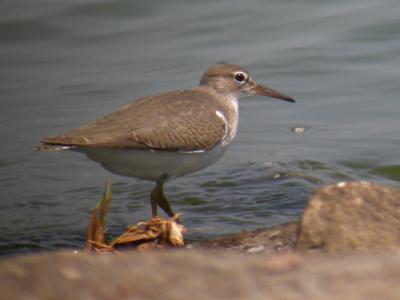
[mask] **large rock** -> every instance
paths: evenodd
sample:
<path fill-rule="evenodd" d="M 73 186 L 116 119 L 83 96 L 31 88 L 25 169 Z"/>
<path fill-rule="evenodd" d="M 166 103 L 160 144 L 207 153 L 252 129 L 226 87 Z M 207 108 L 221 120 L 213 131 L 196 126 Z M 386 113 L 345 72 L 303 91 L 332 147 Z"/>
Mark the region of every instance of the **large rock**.
<path fill-rule="evenodd" d="M 57 299 L 61 300 L 72 299 L 98 300 L 109 299 L 210 299 L 242 299 L 329 300 L 399 299 L 400 291 L 400 256 L 393 254 L 352 254 L 336 256 L 317 255 L 301 257 L 295 254 L 275 255 L 245 255 L 233 252 L 211 251 L 205 252 L 187 251 L 157 252 L 96 255 L 65 253 L 49 253 L 19 257 L 0 261 L 0 299 L 21 299 L 38 300 Z"/>
<path fill-rule="evenodd" d="M 302 215 L 297 245 L 297 249 L 321 248 L 329 252 L 348 250 L 366 250 L 399 249 L 400 243 L 400 190 L 376 184 L 365 182 L 344 182 L 324 187 L 317 191 L 311 198 Z"/>

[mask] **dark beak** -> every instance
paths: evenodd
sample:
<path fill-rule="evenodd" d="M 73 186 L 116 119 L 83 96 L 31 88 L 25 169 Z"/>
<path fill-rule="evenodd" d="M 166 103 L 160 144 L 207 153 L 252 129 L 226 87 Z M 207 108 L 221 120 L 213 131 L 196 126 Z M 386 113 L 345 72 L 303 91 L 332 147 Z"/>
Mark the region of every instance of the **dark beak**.
<path fill-rule="evenodd" d="M 265 96 L 266 96 L 283 100 L 285 101 L 294 103 L 295 101 L 294 99 L 277 91 L 271 89 L 267 87 L 260 85 L 257 84 L 253 89 L 254 95 Z"/>

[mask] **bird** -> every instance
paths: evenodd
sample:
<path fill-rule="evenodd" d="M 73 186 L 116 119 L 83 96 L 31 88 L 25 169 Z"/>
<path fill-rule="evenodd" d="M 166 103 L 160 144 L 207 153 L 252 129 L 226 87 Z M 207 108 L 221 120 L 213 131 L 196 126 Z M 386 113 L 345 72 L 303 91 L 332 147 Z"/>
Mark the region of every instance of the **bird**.
<path fill-rule="evenodd" d="M 157 216 L 158 206 L 170 217 L 176 216 L 163 192 L 164 183 L 169 180 L 195 172 L 215 163 L 223 154 L 236 136 L 239 118 L 239 100 L 248 96 L 266 96 L 290 102 L 295 102 L 294 98 L 257 83 L 246 69 L 238 65 L 223 63 L 218 63 L 208 68 L 202 76 L 199 85 L 191 89 L 174 90 L 139 98 L 92 122 L 62 134 L 43 138 L 40 145 L 34 150 L 45 151 L 69 150 L 86 154 L 88 158 L 98 163 L 112 173 L 124 176 L 143 179 L 155 182 L 155 186 L 150 195 L 151 211 L 153 217 Z"/>

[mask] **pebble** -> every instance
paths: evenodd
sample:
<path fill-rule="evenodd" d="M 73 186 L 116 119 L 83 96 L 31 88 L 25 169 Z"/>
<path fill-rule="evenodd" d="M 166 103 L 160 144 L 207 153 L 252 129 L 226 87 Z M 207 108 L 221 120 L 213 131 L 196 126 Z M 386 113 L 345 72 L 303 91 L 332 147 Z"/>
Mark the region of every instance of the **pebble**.
<path fill-rule="evenodd" d="M 291 131 L 297 134 L 301 134 L 305 132 L 308 128 L 306 127 L 295 127 L 291 128 Z"/>
<path fill-rule="evenodd" d="M 260 252 L 264 250 L 264 246 L 262 245 L 258 245 L 260 246 L 255 246 L 250 248 L 245 251 L 248 253 L 256 253 Z"/>

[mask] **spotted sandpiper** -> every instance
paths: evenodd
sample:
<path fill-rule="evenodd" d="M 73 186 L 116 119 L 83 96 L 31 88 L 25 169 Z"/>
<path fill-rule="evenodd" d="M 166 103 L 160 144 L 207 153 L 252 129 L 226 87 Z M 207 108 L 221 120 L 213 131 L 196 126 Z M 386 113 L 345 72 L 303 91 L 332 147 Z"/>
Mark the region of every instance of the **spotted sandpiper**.
<path fill-rule="evenodd" d="M 171 91 L 138 99 L 93 122 L 63 134 L 45 138 L 36 150 L 71 150 L 85 153 L 91 159 L 99 163 L 110 172 L 120 175 L 155 181 L 156 185 L 150 196 L 153 217 L 157 215 L 157 204 L 169 216 L 173 217 L 174 213 L 163 193 L 163 185 L 165 181 L 191 173 L 209 166 L 218 160 L 235 137 L 238 123 L 238 99 L 252 95 L 267 96 L 295 103 L 293 98 L 256 83 L 245 69 L 237 65 L 227 64 L 216 64 L 208 69 L 202 76 L 199 86 L 192 89 Z"/>

